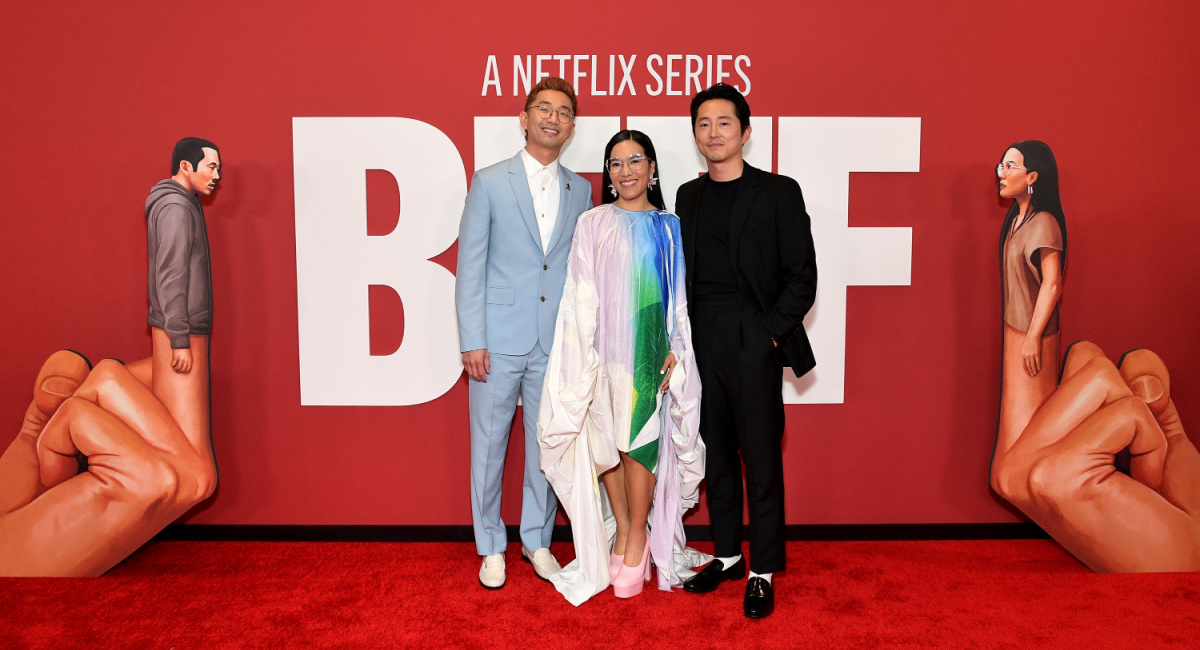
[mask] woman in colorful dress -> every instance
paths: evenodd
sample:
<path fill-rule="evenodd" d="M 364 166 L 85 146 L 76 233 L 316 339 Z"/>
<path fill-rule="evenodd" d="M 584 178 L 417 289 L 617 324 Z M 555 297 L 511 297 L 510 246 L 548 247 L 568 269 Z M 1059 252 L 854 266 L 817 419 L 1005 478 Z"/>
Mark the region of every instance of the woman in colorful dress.
<path fill-rule="evenodd" d="M 576 606 L 612 584 L 618 598 L 636 596 L 650 576 L 650 561 L 658 567 L 658 587 L 667 590 L 692 574 L 690 568 L 706 563 L 708 557 L 685 546 L 681 514 L 696 504 L 704 466 L 704 446 L 698 435 L 700 384 L 694 361 L 686 304 L 684 263 L 678 218 L 667 211 L 657 181 L 658 166 L 653 145 L 644 133 L 624 129 L 606 145 L 604 203 L 579 217 L 571 248 L 566 281 L 539 411 L 538 434 L 542 467 L 571 520 L 577 558 L 550 580 Z"/>

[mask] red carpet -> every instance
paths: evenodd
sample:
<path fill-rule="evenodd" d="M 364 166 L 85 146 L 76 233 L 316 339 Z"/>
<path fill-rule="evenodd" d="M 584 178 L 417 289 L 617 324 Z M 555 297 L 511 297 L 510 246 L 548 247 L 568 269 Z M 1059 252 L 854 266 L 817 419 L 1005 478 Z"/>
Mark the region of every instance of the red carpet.
<path fill-rule="evenodd" d="M 753 622 L 740 614 L 743 582 L 725 584 L 714 594 L 667 593 L 649 589 L 635 599 L 620 602 L 607 591 L 576 609 L 534 575 L 514 544 L 508 549 L 508 585 L 489 592 L 477 585 L 478 560 L 472 543 L 392 543 L 154 542 L 100 579 L 0 579 L 0 648 L 68 646 L 183 648 L 260 646 L 414 647 L 783 647 L 982 647 L 1117 648 L 1196 647 L 1200 642 L 1200 574 L 1101 575 L 1090 572 L 1049 540 L 1001 541 L 841 542 L 789 542 L 789 571 L 776 575 L 777 611 L 768 619 Z M 553 550 L 564 563 L 570 558 L 570 544 L 556 544 Z"/>

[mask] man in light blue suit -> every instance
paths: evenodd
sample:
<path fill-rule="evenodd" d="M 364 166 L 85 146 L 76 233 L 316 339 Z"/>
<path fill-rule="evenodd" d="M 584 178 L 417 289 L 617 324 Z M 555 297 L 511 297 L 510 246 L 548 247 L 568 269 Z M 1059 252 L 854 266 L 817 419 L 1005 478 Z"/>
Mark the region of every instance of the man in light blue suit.
<path fill-rule="evenodd" d="M 468 374 L 471 448 L 471 492 L 474 532 L 478 553 L 484 557 L 478 580 L 485 588 L 496 589 L 505 585 L 506 528 L 500 516 L 502 472 L 518 396 L 522 399 L 525 442 L 525 462 L 520 531 L 523 558 L 532 563 L 536 574 L 544 580 L 561 568 L 549 550 L 557 506 L 556 498 L 539 466 L 536 426 L 542 386 L 564 284 L 569 249 L 578 216 L 592 206 L 590 183 L 557 163 L 561 148 L 573 132 L 577 102 L 573 87 L 563 79 L 545 78 L 531 90 L 519 120 L 526 133 L 526 146 L 513 158 L 477 171 L 470 186 L 460 226 L 456 288 L 456 304 L 463 363 Z"/>

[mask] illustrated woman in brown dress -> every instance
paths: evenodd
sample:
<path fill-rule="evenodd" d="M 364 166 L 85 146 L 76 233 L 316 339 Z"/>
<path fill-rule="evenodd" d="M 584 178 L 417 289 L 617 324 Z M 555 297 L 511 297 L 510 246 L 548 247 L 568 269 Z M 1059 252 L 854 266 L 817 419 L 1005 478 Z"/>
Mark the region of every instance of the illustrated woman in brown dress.
<path fill-rule="evenodd" d="M 1049 147 L 1041 141 L 1021 141 L 1008 148 L 997 166 L 999 196 L 1013 200 L 1001 231 L 1000 243 L 1004 306 L 1002 397 L 997 442 L 993 460 L 993 474 L 1037 410 L 1057 387 L 1059 371 L 1060 338 L 1058 305 L 1066 256 L 1066 226 L 1059 194 L 1057 164 Z"/>

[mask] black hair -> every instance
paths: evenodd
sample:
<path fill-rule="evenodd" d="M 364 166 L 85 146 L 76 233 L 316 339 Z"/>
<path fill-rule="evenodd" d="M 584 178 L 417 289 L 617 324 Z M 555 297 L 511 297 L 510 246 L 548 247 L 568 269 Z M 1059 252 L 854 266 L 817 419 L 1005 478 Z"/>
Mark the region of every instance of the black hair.
<path fill-rule="evenodd" d="M 1037 179 L 1031 186 L 1033 190 L 1026 219 L 1041 211 L 1049 212 L 1058 223 L 1061 232 L 1063 247 L 1060 266 L 1065 269 L 1067 250 L 1067 228 L 1059 191 L 1059 176 L 1055 158 L 1049 146 L 1043 142 L 1035 140 L 1027 140 L 1014 143 L 1005 150 L 1016 149 L 1022 154 L 1026 173 L 1037 172 Z M 1020 204 L 1014 200 L 1005 218 L 1000 237 L 1000 247 L 1002 258 L 1005 243 L 1016 219 L 1020 212 Z M 999 189 L 999 177 L 996 185 Z"/>
<path fill-rule="evenodd" d="M 690 107 L 692 128 L 694 132 L 700 106 L 710 100 L 721 99 L 730 101 L 734 106 L 736 115 L 740 123 L 742 132 L 749 128 L 751 112 L 750 108 L 741 92 L 733 86 L 723 83 L 718 83 L 700 92 L 693 97 Z"/>
<path fill-rule="evenodd" d="M 661 173 L 653 144 L 647 135 L 637 130 L 622 130 L 613 136 L 605 147 L 602 167 L 605 171 L 605 184 L 601 191 L 603 204 L 613 203 L 617 198 L 610 190 L 613 186 L 607 163 L 610 158 L 613 148 L 620 142 L 631 140 L 642 147 L 648 160 L 654 163 L 654 171 L 661 179 Z M 648 188 L 647 193 L 650 203 L 660 210 L 665 210 L 665 204 L 661 188 L 661 181 Z"/>
<path fill-rule="evenodd" d="M 171 175 L 173 176 L 180 171 L 181 162 L 186 160 L 190 163 L 194 172 L 205 156 L 203 149 L 210 148 L 219 153 L 218 147 L 209 140 L 193 137 L 188 137 L 180 140 L 174 147 L 172 158 L 172 168 Z"/>

